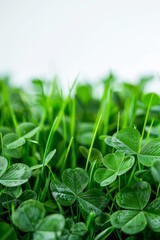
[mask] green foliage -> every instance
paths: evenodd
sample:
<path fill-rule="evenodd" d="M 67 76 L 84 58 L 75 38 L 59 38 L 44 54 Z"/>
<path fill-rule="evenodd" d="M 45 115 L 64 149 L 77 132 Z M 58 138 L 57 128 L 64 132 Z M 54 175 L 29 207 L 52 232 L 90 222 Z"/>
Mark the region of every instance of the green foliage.
<path fill-rule="evenodd" d="M 118 83 L 115 76 L 111 73 L 97 85 L 74 83 L 67 96 L 63 94 L 56 78 L 51 83 L 35 78 L 31 83 L 31 88 L 25 89 L 12 86 L 8 79 L 0 79 L 0 221 L 0 240 L 26 240 L 30 239 L 37 240 L 84 240 L 96 240 L 117 239 L 121 240 L 160 239 L 160 98 L 158 94 L 144 91 L 153 77 L 142 77 L 136 84 L 124 83 Z"/>

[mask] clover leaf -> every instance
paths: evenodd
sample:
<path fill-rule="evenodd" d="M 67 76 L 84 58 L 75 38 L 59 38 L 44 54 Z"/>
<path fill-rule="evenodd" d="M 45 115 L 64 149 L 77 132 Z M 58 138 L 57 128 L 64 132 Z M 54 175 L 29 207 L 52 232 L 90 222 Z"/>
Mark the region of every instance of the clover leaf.
<path fill-rule="evenodd" d="M 45 217 L 45 210 L 44 206 L 40 202 L 33 200 L 29 200 L 24 202 L 12 213 L 12 221 L 15 226 L 23 232 L 32 232 L 33 234 L 33 240 L 43 239 L 50 240 L 50 239 L 55 240 L 60 237 L 63 229 L 65 225 L 65 221 L 64 217 L 60 214 L 52 214 Z"/>
<path fill-rule="evenodd" d="M 31 199 L 35 199 L 37 198 L 37 194 L 32 190 L 26 190 L 23 192 L 22 193 L 22 188 L 19 186 L 15 187 L 8 187 L 4 188 L 2 193 L 0 197 L 0 201 L 5 208 L 10 209 L 12 207 L 13 203 L 15 207 L 25 201 Z"/>
<path fill-rule="evenodd" d="M 13 211 L 12 218 L 13 224 L 18 227 L 21 231 L 26 232 L 34 232 L 37 228 L 41 222 L 45 215 L 45 210 L 43 206 L 40 202 L 33 200 L 28 200 L 20 205 L 15 211 L 14 213 Z"/>
<path fill-rule="evenodd" d="M 4 222 L 0 222 L 0 239 L 3 240 L 8 240 L 12 239 L 13 240 L 17 240 L 17 237 L 15 232 L 12 226 L 11 227 L 8 223 Z"/>
<path fill-rule="evenodd" d="M 78 240 L 82 240 L 84 236 L 87 232 L 88 230 L 86 224 L 84 222 L 80 222 L 74 223 L 74 222 L 71 218 L 67 218 L 66 221 L 65 228 L 62 234 L 61 238 L 62 240 L 73 239 Z"/>
<path fill-rule="evenodd" d="M 155 163 L 153 162 L 160 161 L 160 139 L 154 139 L 152 140 L 151 140 L 143 146 L 141 150 L 138 155 L 138 159 L 141 164 L 145 166 L 150 167 Z"/>
<path fill-rule="evenodd" d="M 131 127 L 126 127 L 128 128 L 125 128 L 116 133 L 114 136 L 105 138 L 105 143 L 110 146 L 111 146 L 120 151 L 122 151 L 127 154 L 132 154 L 130 155 L 137 153 L 139 149 L 140 143 L 140 138 L 141 138 L 140 134 L 136 129 Z"/>
<path fill-rule="evenodd" d="M 134 162 L 134 157 L 132 156 L 128 156 L 126 157 L 123 152 L 117 151 L 114 153 L 112 153 L 105 156 L 103 160 L 103 165 L 107 168 L 100 168 L 96 170 L 94 177 L 96 182 L 100 183 L 101 186 L 106 186 L 110 184 L 116 180 L 117 176 L 123 175 L 125 173 L 133 166 Z"/>
<path fill-rule="evenodd" d="M 20 163 L 18 163 L 14 164 L 7 169 L 8 161 L 4 157 L 0 157 L 0 166 L 2 166 L 2 168 L 0 174 L 0 184 L 1 184 L 7 187 L 13 187 L 18 186 L 27 182 L 31 175 L 31 171 L 29 167 L 27 165 Z"/>
<path fill-rule="evenodd" d="M 113 137 L 109 136 L 105 139 L 105 143 L 110 146 L 111 146 L 120 151 L 126 154 L 131 155 L 137 155 L 138 159 L 139 162 L 143 165 L 149 167 L 151 167 L 155 161 L 160 161 L 160 139 L 154 139 L 150 140 L 142 146 L 141 150 L 140 147 L 140 142 L 141 138 L 140 134 L 136 129 L 131 127 L 128 127 L 121 130 L 112 136 Z"/>

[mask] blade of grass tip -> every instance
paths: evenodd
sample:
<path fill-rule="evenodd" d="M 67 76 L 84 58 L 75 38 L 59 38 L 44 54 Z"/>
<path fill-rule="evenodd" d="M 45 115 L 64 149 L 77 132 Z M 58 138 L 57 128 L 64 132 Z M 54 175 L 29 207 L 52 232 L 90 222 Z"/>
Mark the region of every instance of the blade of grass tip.
<path fill-rule="evenodd" d="M 126 127 L 128 123 L 128 119 L 130 107 L 131 101 L 130 99 L 129 99 L 125 101 L 124 112 L 123 119 L 123 123 L 122 128 L 125 128 Z"/>
<path fill-rule="evenodd" d="M 147 134 L 146 141 L 147 142 L 148 142 L 151 131 L 153 124 L 155 119 L 152 119 L 149 129 Z"/>
<path fill-rule="evenodd" d="M 112 100 L 112 91 L 110 85 L 110 83 L 109 83 L 105 85 L 105 87 L 101 102 L 100 109 L 98 115 L 98 119 L 101 114 L 103 117 L 102 126 L 101 124 L 102 128 L 102 135 L 107 135 L 108 132 L 109 122 L 110 113 Z M 101 149 L 102 153 L 105 153 L 106 148 L 106 144 L 103 144 Z"/>
<path fill-rule="evenodd" d="M 91 153 L 93 146 L 96 135 L 100 124 L 102 118 L 102 114 L 101 114 L 98 120 L 95 125 L 95 128 L 93 132 L 93 135 L 91 143 L 89 150 L 86 164 L 85 169 L 86 172 L 88 167 L 88 166 L 91 154 Z"/>
<path fill-rule="evenodd" d="M 153 97 L 153 94 L 151 94 L 150 100 L 148 105 L 147 112 L 146 113 L 144 122 L 141 136 L 140 142 L 139 151 L 141 150 L 142 144 L 143 139 L 146 126 L 149 114 L 149 112 L 150 110 Z"/>
<path fill-rule="evenodd" d="M 71 100 L 71 121 L 70 132 L 71 136 L 75 136 L 75 132 L 76 120 L 76 102 L 74 98 Z M 72 168 L 75 168 L 76 166 L 76 158 L 77 160 L 76 156 L 75 147 L 75 142 L 73 141 L 72 143 L 71 150 L 72 166 Z"/>
<path fill-rule="evenodd" d="M 20 133 L 17 120 L 16 118 L 16 114 L 15 116 L 13 109 L 11 105 L 11 103 L 8 92 L 4 84 L 3 85 L 3 92 L 4 98 L 8 106 L 11 117 L 15 128 L 18 135 L 20 136 Z"/>
<path fill-rule="evenodd" d="M 2 133 L 0 133 L 0 141 L 2 152 L 2 156 L 4 156 L 4 148 L 3 144 Z"/>
<path fill-rule="evenodd" d="M 120 125 L 120 110 L 117 115 L 117 133 L 119 131 Z"/>
<path fill-rule="evenodd" d="M 62 169 L 65 169 L 66 163 L 70 149 L 73 141 L 73 137 L 71 137 L 68 147 L 66 152 L 62 166 Z"/>
<path fill-rule="evenodd" d="M 54 121 L 51 128 L 47 141 L 44 153 L 43 160 L 43 167 L 45 163 L 45 159 L 47 155 L 50 148 L 50 146 L 53 134 L 54 134 L 57 124 L 59 116 L 57 116 Z"/>

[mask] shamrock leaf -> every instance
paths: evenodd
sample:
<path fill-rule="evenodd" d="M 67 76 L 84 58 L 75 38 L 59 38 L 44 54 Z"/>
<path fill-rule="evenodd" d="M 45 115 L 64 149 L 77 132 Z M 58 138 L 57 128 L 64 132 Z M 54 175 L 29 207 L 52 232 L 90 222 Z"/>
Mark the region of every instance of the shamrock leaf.
<path fill-rule="evenodd" d="M 116 153 L 112 153 L 105 156 L 103 160 L 103 165 L 108 168 L 100 168 L 96 170 L 94 177 L 96 182 L 100 183 L 101 186 L 106 186 L 110 184 L 116 180 L 117 176 L 119 176 L 125 173 L 133 166 L 134 162 L 134 158 L 133 156 L 129 156 L 125 157 L 124 153 L 123 153 L 119 151 L 114 152 Z"/>
<path fill-rule="evenodd" d="M 13 187 L 18 186 L 26 182 L 27 182 L 31 175 L 31 171 L 29 167 L 27 165 L 20 163 L 13 164 L 12 166 L 7 169 L 8 161 L 4 157 L 0 157 L 0 166 L 2 166 L 1 170 L 0 171 L 0 184 L 1 184 L 7 187 Z"/>
<path fill-rule="evenodd" d="M 113 137 L 109 137 L 105 138 L 105 143 L 110 146 L 114 147 L 114 148 L 127 154 L 132 154 L 130 155 L 137 153 L 139 149 L 140 143 L 140 138 L 141 138 L 140 134 L 135 128 L 129 127 L 127 128 L 125 128 L 116 133 Z"/>
<path fill-rule="evenodd" d="M 138 155 L 138 159 L 141 164 L 145 166 L 150 167 L 155 163 L 153 162 L 160 161 L 160 139 L 154 139 L 152 140 L 151 140 L 143 146 L 141 150 Z"/>

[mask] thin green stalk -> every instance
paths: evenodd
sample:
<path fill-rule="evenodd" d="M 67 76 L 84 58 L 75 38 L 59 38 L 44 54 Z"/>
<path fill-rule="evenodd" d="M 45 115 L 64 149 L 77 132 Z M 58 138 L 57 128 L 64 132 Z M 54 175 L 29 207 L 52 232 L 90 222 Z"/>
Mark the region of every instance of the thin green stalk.
<path fill-rule="evenodd" d="M 153 95 L 153 93 L 150 98 L 150 99 L 147 110 L 145 117 L 145 118 L 142 131 L 140 142 L 139 150 L 139 152 L 142 146 L 142 143 L 143 139 L 146 126 L 149 114 L 149 113 L 151 106 Z"/>
<path fill-rule="evenodd" d="M 89 150 L 89 151 L 86 164 L 85 169 L 86 172 L 88 168 L 88 167 L 91 154 L 91 153 L 93 146 L 94 142 L 98 129 L 99 126 L 102 118 L 102 115 L 100 115 L 100 116 L 97 123 L 96 122 L 94 133 L 93 131 L 93 135 L 91 143 Z"/>
<path fill-rule="evenodd" d="M 117 117 L 117 133 L 119 131 L 120 125 L 120 112 L 119 110 Z"/>
<path fill-rule="evenodd" d="M 59 121 L 59 115 L 58 117 L 56 117 L 53 123 L 48 137 L 44 153 L 43 160 L 43 167 L 45 163 L 45 159 L 49 151 L 53 135 L 55 131 L 55 128 L 56 130 L 58 123 L 57 125 L 57 121 L 59 123 L 58 119 Z"/>
<path fill-rule="evenodd" d="M 2 133 L 0 133 L 0 140 L 2 152 L 2 156 L 4 156 L 4 148 L 3 144 Z"/>
<path fill-rule="evenodd" d="M 5 86 L 3 84 L 3 92 L 4 98 L 8 106 L 11 117 L 12 120 L 15 128 L 18 135 L 20 136 L 20 133 L 17 120 L 16 117 L 16 116 L 11 105 L 11 101 L 9 97 L 9 95 Z"/>
<path fill-rule="evenodd" d="M 154 121 L 154 119 L 152 119 L 149 129 L 147 134 L 146 141 L 147 142 L 148 142 L 151 131 Z"/>
<path fill-rule="evenodd" d="M 68 147 L 66 151 L 66 153 L 61 167 L 63 168 L 61 169 L 65 169 L 66 163 L 68 156 L 70 150 L 73 142 L 73 137 L 71 137 Z"/>
<path fill-rule="evenodd" d="M 135 172 L 137 168 L 137 162 L 136 161 L 132 169 L 132 171 L 128 180 L 128 186 L 130 184 L 131 180 L 133 179 Z M 138 162 L 139 170 L 140 170 L 140 165 L 139 165 L 139 162 Z M 138 160 L 137 160 L 138 161 Z"/>
<path fill-rule="evenodd" d="M 73 99 L 70 101 L 71 105 L 71 123 L 70 132 L 71 136 L 75 137 L 75 133 L 76 117 L 76 103 L 75 99 Z M 77 164 L 76 160 L 77 162 L 75 147 L 75 141 L 73 141 L 71 148 L 71 159 L 72 157 L 71 167 L 74 168 L 75 168 Z"/>

